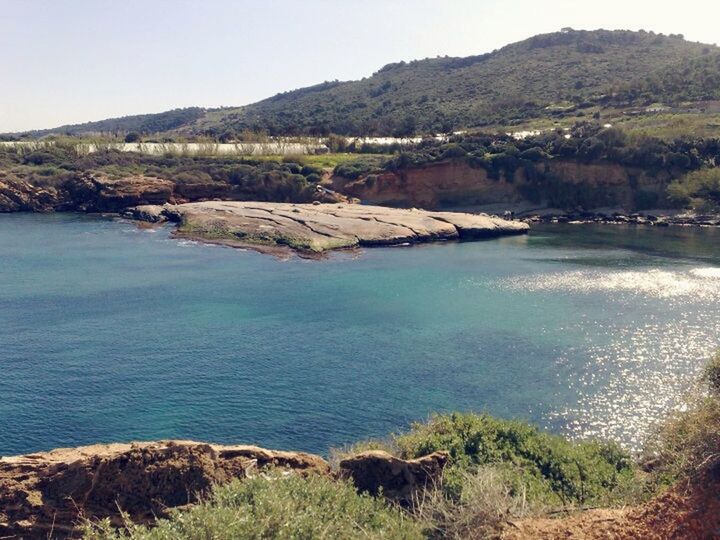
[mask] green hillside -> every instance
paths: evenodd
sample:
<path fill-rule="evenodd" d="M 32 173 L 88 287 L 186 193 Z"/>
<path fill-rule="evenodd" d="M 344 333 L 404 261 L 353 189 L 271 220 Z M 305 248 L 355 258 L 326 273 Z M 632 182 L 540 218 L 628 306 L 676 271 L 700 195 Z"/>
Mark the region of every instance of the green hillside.
<path fill-rule="evenodd" d="M 405 135 L 421 132 L 444 132 L 552 114 L 596 100 L 614 84 L 643 77 L 662 69 L 700 57 L 709 46 L 687 42 L 679 36 L 669 37 L 645 32 L 601 31 L 570 31 L 537 36 L 486 55 L 463 58 L 440 58 L 388 65 L 368 79 L 347 83 L 330 83 L 283 94 L 234 111 L 224 111 L 222 117 L 205 125 L 209 130 L 260 128 L 273 133 L 321 133 Z"/>
<path fill-rule="evenodd" d="M 612 102 L 623 104 L 635 104 L 639 103 L 648 105 L 657 102 L 674 105 L 680 105 L 686 102 L 694 102 L 720 99 L 720 54 L 707 48 L 707 52 L 700 57 L 686 62 L 661 69 L 644 77 L 638 77 L 628 82 L 616 85 L 612 92 Z"/>
<path fill-rule="evenodd" d="M 71 133 L 137 131 L 147 134 L 160 131 L 189 135 L 232 136 L 245 130 L 262 131 L 272 135 L 323 135 L 328 134 L 405 136 L 419 133 L 444 132 L 481 126 L 518 124 L 529 119 L 560 116 L 583 110 L 593 105 L 661 101 L 671 96 L 675 99 L 706 99 L 717 95 L 720 51 L 717 47 L 686 41 L 682 36 L 628 31 L 578 31 L 567 29 L 560 32 L 536 36 L 487 54 L 462 58 L 445 57 L 389 64 L 370 77 L 350 82 L 329 82 L 284 93 L 245 107 L 209 110 L 185 109 L 154 115 L 144 115 L 34 132 L 37 136 L 53 132 Z M 684 70 L 690 70 L 692 89 L 683 89 L 682 82 L 688 80 Z"/>

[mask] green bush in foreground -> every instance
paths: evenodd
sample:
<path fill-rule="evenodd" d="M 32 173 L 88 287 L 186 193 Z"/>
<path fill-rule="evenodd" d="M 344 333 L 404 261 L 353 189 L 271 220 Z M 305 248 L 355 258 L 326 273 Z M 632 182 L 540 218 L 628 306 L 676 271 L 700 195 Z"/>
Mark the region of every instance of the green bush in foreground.
<path fill-rule="evenodd" d="M 435 451 L 444 450 L 450 453 L 450 465 L 445 474 L 445 490 L 450 497 L 457 498 L 462 495 L 464 474 L 486 466 L 494 466 L 516 494 L 522 491 L 529 500 L 546 505 L 581 505 L 618 502 L 627 498 L 632 490 L 636 470 L 629 455 L 615 443 L 590 441 L 572 442 L 562 437 L 544 432 L 524 422 L 501 420 L 485 414 L 453 413 L 445 415 L 435 415 L 428 422 L 414 424 L 410 432 L 396 437 L 395 442 L 404 457 L 418 457 Z"/>
<path fill-rule="evenodd" d="M 170 519 L 159 520 L 155 528 L 129 525 L 127 530 L 116 531 L 107 520 L 96 525 L 89 525 L 85 532 L 85 539 L 92 540 L 123 539 L 144 540 L 159 540 L 194 539 L 235 540 L 269 538 L 278 539 L 352 539 L 356 538 L 415 539 L 423 537 L 422 527 L 401 510 L 390 506 L 384 500 L 357 493 L 351 484 L 316 475 L 307 478 L 274 474 L 236 481 L 216 488 L 211 498 L 185 511 L 175 511 Z"/>

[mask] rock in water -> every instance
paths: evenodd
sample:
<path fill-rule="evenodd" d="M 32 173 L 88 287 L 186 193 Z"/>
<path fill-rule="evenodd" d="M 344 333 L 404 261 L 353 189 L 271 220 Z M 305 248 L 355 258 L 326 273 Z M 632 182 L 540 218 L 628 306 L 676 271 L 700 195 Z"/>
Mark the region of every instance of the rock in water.
<path fill-rule="evenodd" d="M 179 222 L 178 235 L 218 243 L 259 249 L 285 247 L 301 252 L 318 253 L 334 249 L 460 239 L 467 240 L 528 233 L 528 224 L 490 216 L 448 212 L 434 212 L 349 204 L 301 204 L 223 201 L 209 201 L 167 206 L 161 211 L 173 221 Z"/>

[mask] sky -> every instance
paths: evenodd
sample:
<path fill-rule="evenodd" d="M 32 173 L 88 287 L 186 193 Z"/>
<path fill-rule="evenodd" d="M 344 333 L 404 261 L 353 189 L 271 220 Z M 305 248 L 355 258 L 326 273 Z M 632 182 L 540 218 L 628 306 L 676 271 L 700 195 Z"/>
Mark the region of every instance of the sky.
<path fill-rule="evenodd" d="M 0 0 L 0 132 L 56 127 L 60 125 L 190 106 L 216 107 L 245 105 L 281 92 L 329 80 L 351 80 L 368 76 L 389 62 L 439 56 L 465 56 L 484 53 L 537 34 L 556 31 L 568 26 L 578 29 L 629 29 L 684 34 L 688 40 L 720 44 L 720 0 L 685 0 L 681 2 L 634 0 L 605 0 L 594 2 L 575 0 L 87 0 Z"/>

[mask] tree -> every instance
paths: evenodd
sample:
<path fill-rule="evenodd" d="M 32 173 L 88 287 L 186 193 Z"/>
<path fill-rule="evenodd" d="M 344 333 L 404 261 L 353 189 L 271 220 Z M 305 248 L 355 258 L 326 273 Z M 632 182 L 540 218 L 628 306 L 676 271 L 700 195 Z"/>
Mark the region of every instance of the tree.
<path fill-rule="evenodd" d="M 140 135 L 136 132 L 129 132 L 125 137 L 124 141 L 127 143 L 131 143 L 138 142 L 140 139 Z"/>

